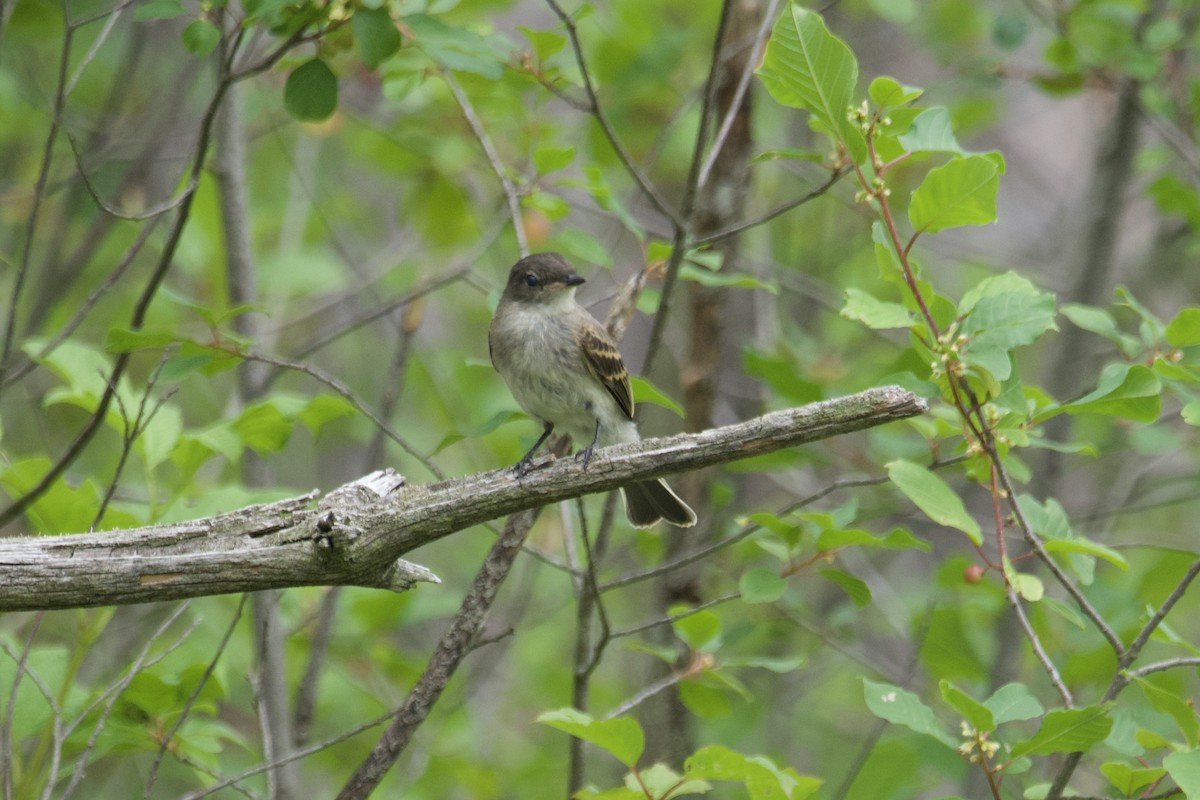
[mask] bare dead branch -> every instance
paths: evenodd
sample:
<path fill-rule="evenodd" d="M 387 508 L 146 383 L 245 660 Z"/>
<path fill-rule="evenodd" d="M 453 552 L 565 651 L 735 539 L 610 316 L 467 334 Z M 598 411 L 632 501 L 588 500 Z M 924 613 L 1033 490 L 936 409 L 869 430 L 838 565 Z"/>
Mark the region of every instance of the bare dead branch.
<path fill-rule="evenodd" d="M 608 491 L 635 480 L 657 477 L 763 454 L 916 415 L 925 411 L 925 400 L 894 385 L 772 413 L 741 423 L 702 432 L 615 446 L 598 451 L 587 469 L 573 459 L 541 460 L 519 482 L 507 467 L 427 485 L 408 486 L 394 472 L 375 473 L 331 492 L 314 505 L 318 492 L 189 522 L 116 531 L 0 540 L 0 611 L 117 605 L 295 586 L 356 585 L 402 591 L 419 581 L 437 581 L 430 571 L 399 559 L 415 548 L 479 523 L 583 494 Z"/>

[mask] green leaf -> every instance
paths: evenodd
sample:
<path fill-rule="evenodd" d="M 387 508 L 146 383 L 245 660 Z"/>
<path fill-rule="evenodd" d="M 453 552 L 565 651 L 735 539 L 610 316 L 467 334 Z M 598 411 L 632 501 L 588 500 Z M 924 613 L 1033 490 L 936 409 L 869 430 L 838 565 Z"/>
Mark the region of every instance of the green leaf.
<path fill-rule="evenodd" d="M 901 304 L 879 300 L 864 291 L 854 288 L 846 289 L 846 301 L 840 313 L 843 317 L 860 321 L 872 329 L 909 328 L 916 324 L 913 314 Z"/>
<path fill-rule="evenodd" d="M 746 788 L 752 800 L 773 800 L 780 797 L 789 800 L 803 800 L 813 795 L 822 784 L 821 780 L 808 776 L 803 776 L 790 769 L 780 769 L 768 758 L 761 756 L 748 756 L 721 745 L 709 745 L 699 749 L 684 762 L 684 774 L 687 778 L 741 782 Z"/>
<path fill-rule="evenodd" d="M 386 8 L 357 8 L 353 13 L 350 21 L 356 47 L 365 66 L 370 70 L 374 70 L 386 59 L 398 51 L 401 44 L 401 34 Z"/>
<path fill-rule="evenodd" d="M 679 687 L 680 699 L 691 712 L 704 719 L 713 719 L 729 716 L 734 710 L 728 693 L 720 687 L 701 683 L 694 680 L 689 680 L 681 683 Z"/>
<path fill-rule="evenodd" d="M 703 780 L 689 779 L 681 780 L 680 775 L 662 763 L 657 763 L 638 771 L 636 777 L 631 773 L 626 776 L 626 788 L 637 790 L 640 798 L 650 796 L 660 800 L 669 800 L 687 795 L 704 794 L 711 790 L 711 786 Z"/>
<path fill-rule="evenodd" d="M 857 160 L 865 154 L 865 143 L 860 129 L 847 118 L 857 82 L 858 66 L 852 51 L 839 39 L 830 33 L 821 15 L 792 3 L 789 9 L 782 14 L 774 29 L 761 65 L 757 72 L 772 97 L 782 105 L 805 109 L 812 114 L 814 126 L 838 141 L 843 141 Z"/>
<path fill-rule="evenodd" d="M 1060 307 L 1059 311 L 1078 327 L 1104 337 L 1118 346 L 1128 356 L 1136 355 L 1141 346 L 1136 338 L 1121 331 L 1111 314 L 1104 309 L 1078 304 L 1066 304 Z"/>
<path fill-rule="evenodd" d="M 301 121 L 321 121 L 330 117 L 337 108 L 338 94 L 338 84 L 336 78 L 326 62 L 320 58 L 313 58 L 293 70 L 287 78 L 284 91 L 284 105 L 289 114 Z"/>
<path fill-rule="evenodd" d="M 1117 762 L 1108 762 L 1099 767 L 1102 773 L 1122 795 L 1131 797 L 1139 790 L 1161 779 L 1167 772 L 1161 768 L 1132 768 L 1125 764 Z"/>
<path fill-rule="evenodd" d="M 303 424 L 311 433 L 316 434 L 327 423 L 340 417 L 356 415 L 357 410 L 351 402 L 342 396 L 322 393 L 314 395 L 296 415 L 296 420 Z"/>
<path fill-rule="evenodd" d="M 607 751 L 628 767 L 633 768 L 644 750 L 644 734 L 636 720 L 626 716 L 619 716 L 611 719 L 597 720 L 585 713 L 572 708 L 563 708 L 553 711 L 544 712 L 537 717 L 537 721 L 568 733 L 580 739 L 590 742 Z"/>
<path fill-rule="evenodd" d="M 458 71 L 472 73 L 494 81 L 502 77 L 510 55 L 498 44 L 501 40 L 497 38 L 487 38 L 467 28 L 449 24 L 441 18 L 424 14 L 411 14 L 402 19 L 412 33 L 419 48 L 436 62 L 448 68 Z"/>
<path fill-rule="evenodd" d="M 964 151 L 954 135 L 952 121 L 948 109 L 939 106 L 926 109 L 913 120 L 907 131 L 896 138 L 906 150 L 913 152 L 949 152 L 964 155 Z"/>
<path fill-rule="evenodd" d="M 90 528 L 99 509 L 101 495 L 95 483 L 90 479 L 84 480 L 77 486 L 71 486 L 60 477 L 52 482 L 50 486 L 25 512 L 33 531 L 40 534 L 54 534 L 84 532 Z M 0 467 L 0 485 L 10 497 L 20 497 L 29 493 L 51 469 L 51 461 L 43 457 L 33 457 Z"/>
<path fill-rule="evenodd" d="M 695 613 L 691 613 L 673 620 L 672 625 L 678 636 L 694 650 L 714 650 L 719 645 L 721 628 L 720 618 L 713 612 L 704 610 Z M 672 609 L 671 614 L 676 615 L 687 611 L 686 607 Z"/>
<path fill-rule="evenodd" d="M 635 404 L 645 402 L 660 406 L 671 411 L 681 418 L 685 418 L 686 412 L 680 403 L 657 387 L 647 379 L 640 376 L 631 376 L 630 381 Z"/>
<path fill-rule="evenodd" d="M 906 104 L 920 97 L 923 93 L 922 89 L 902 84 L 894 78 L 887 76 L 880 76 L 873 79 L 870 83 L 868 93 L 872 101 L 881 109 Z"/>
<path fill-rule="evenodd" d="M 576 150 L 574 146 L 541 146 L 534 151 L 534 164 L 539 174 L 549 173 L 569 166 L 575 158 Z"/>
<path fill-rule="evenodd" d="M 818 571 L 819 575 L 838 584 L 846 593 L 855 605 L 863 607 L 871 602 L 872 594 L 868 585 L 857 577 L 843 570 L 830 568 Z"/>
<path fill-rule="evenodd" d="M 246 407 L 233 425 L 233 429 L 241 438 L 243 444 L 261 454 L 278 451 L 286 444 L 293 429 L 293 422 L 271 401 L 266 401 Z"/>
<path fill-rule="evenodd" d="M 903 725 L 917 732 L 931 736 L 950 748 L 957 748 L 959 743 L 950 733 L 945 730 L 930 708 L 923 703 L 917 695 L 899 687 L 884 683 L 876 683 L 864 678 L 863 682 L 866 702 L 869 709 L 877 716 L 892 723 Z"/>
<path fill-rule="evenodd" d="M 212 23 L 205 19 L 195 19 L 186 26 L 182 33 L 182 41 L 186 49 L 193 54 L 202 58 L 207 56 L 213 52 L 220 40 L 221 34 L 219 28 Z"/>
<path fill-rule="evenodd" d="M 1005 685 L 996 690 L 983 704 L 991 711 L 996 725 L 1012 721 L 1026 720 L 1041 716 L 1045 709 L 1024 684 L 1014 682 Z"/>
<path fill-rule="evenodd" d="M 817 539 L 817 549 L 822 552 L 851 546 L 868 547 L 879 547 L 891 549 L 904 549 L 913 548 L 929 552 L 930 545 L 914 536 L 910 531 L 902 528 L 895 528 L 885 537 L 880 537 L 860 529 L 831 529 L 823 530 Z"/>
<path fill-rule="evenodd" d="M 927 468 L 906 460 L 896 460 L 886 465 L 891 482 L 928 516 L 937 523 L 961 530 L 977 545 L 982 545 L 982 531 L 978 523 L 967 511 L 961 499 L 946 482 Z"/>
<path fill-rule="evenodd" d="M 996 724 L 992 711 L 987 705 L 976 700 L 948 680 L 943 679 L 938 683 L 943 700 L 958 712 L 966 722 L 977 731 L 990 732 L 995 730 Z"/>
<path fill-rule="evenodd" d="M 608 268 L 612 266 L 612 256 L 610 250 L 603 245 L 589 232 L 576 228 L 565 228 L 557 234 L 556 239 L 562 250 L 569 255 L 582 260 Z"/>
<path fill-rule="evenodd" d="M 530 42 L 539 60 L 543 62 L 562 50 L 568 40 L 566 36 L 556 32 L 536 30 L 522 25 L 517 27 Z"/>
<path fill-rule="evenodd" d="M 779 294 L 778 286 L 771 282 L 743 272 L 725 271 L 714 271 L 698 267 L 691 263 L 685 263 L 680 267 L 679 275 L 681 279 L 695 282 L 707 287 L 720 288 L 734 288 L 761 289 L 773 294 Z"/>
<path fill-rule="evenodd" d="M 788 585 L 786 580 L 773 570 L 762 568 L 755 568 L 744 573 L 739 580 L 739 587 L 742 597 L 742 601 L 749 604 L 770 603 L 779 599 L 786 591 Z"/>
<path fill-rule="evenodd" d="M 1183 790 L 1185 798 L 1192 800 L 1200 797 L 1200 750 L 1194 750 L 1172 753 L 1163 759 L 1163 766 L 1179 788 Z"/>
<path fill-rule="evenodd" d="M 1105 706 L 1091 706 L 1086 708 L 1053 710 L 1045 716 L 1037 733 L 1031 738 L 1018 743 L 1013 748 L 1011 757 L 1016 758 L 1028 754 L 1046 755 L 1063 752 L 1085 751 L 1105 738 L 1112 727 L 1112 721 Z"/>
<path fill-rule="evenodd" d="M 932 233 L 946 228 L 963 225 L 980 225 L 994 222 L 996 218 L 996 195 L 998 190 L 1000 170 L 995 161 L 984 155 L 972 155 L 953 158 L 945 164 L 930 171 L 920 185 L 913 191 L 909 211 L 910 222 L 916 231 Z"/>
<path fill-rule="evenodd" d="M 452 432 L 442 438 L 431 453 L 435 455 L 451 445 L 468 438 L 476 438 L 484 436 L 505 424 L 513 421 L 529 419 L 523 412 L 509 410 L 498 412 L 481 424 L 465 432 Z"/>
<path fill-rule="evenodd" d="M 1058 408 L 1072 414 L 1093 413 L 1123 417 L 1141 422 L 1154 422 L 1161 412 L 1161 384 L 1159 378 L 1150 368 L 1140 364 L 1112 363 L 1105 367 L 1095 390 L 1076 401 Z"/>
<path fill-rule="evenodd" d="M 1182 309 L 1171 321 L 1167 326 L 1164 335 L 1168 343 L 1179 348 L 1192 346 L 1200 344 L 1200 306 L 1190 306 Z"/>
<path fill-rule="evenodd" d="M 1154 708 L 1170 716 L 1175 722 L 1190 747 L 1196 748 L 1200 741 L 1200 721 L 1197 720 L 1196 711 L 1190 699 L 1182 696 L 1177 692 L 1168 690 L 1143 677 L 1133 677 L 1147 699 Z"/>

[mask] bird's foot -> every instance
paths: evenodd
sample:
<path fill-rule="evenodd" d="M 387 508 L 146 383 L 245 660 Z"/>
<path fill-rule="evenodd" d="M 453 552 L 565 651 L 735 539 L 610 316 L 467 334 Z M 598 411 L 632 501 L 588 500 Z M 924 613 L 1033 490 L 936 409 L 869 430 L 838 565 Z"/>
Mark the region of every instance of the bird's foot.
<path fill-rule="evenodd" d="M 594 448 L 594 444 L 576 452 L 575 457 L 576 462 L 582 461 L 583 469 L 586 471 L 590 462 Z"/>

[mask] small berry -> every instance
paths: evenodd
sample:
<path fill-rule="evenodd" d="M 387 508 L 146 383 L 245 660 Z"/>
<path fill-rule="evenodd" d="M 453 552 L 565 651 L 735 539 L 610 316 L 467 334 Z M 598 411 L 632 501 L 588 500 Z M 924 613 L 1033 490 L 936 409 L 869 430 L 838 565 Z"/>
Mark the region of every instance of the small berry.
<path fill-rule="evenodd" d="M 978 564 L 971 564 L 964 569 L 963 576 L 964 581 L 971 584 L 977 584 L 982 581 L 984 574 L 984 568 Z"/>

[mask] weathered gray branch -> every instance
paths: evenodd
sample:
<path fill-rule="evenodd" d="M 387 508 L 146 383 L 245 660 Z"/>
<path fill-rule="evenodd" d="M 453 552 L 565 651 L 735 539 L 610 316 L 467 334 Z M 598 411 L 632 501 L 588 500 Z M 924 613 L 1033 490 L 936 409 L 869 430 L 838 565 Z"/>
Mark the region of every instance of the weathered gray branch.
<path fill-rule="evenodd" d="M 184 523 L 103 532 L 0 540 L 0 611 L 69 608 L 137 603 L 295 586 L 320 585 L 356 585 L 402 591 L 419 581 L 438 581 L 430 571 L 399 558 L 415 548 L 481 522 L 575 496 L 614 489 L 632 480 L 666 475 L 732 461 L 875 426 L 924 412 L 925 401 L 894 385 L 772 413 L 739 424 L 598 450 L 586 471 L 576 459 L 541 460 L 518 482 L 507 467 L 427 485 L 405 486 L 403 478 L 388 469 L 334 490 L 318 501 L 318 492 Z"/>

